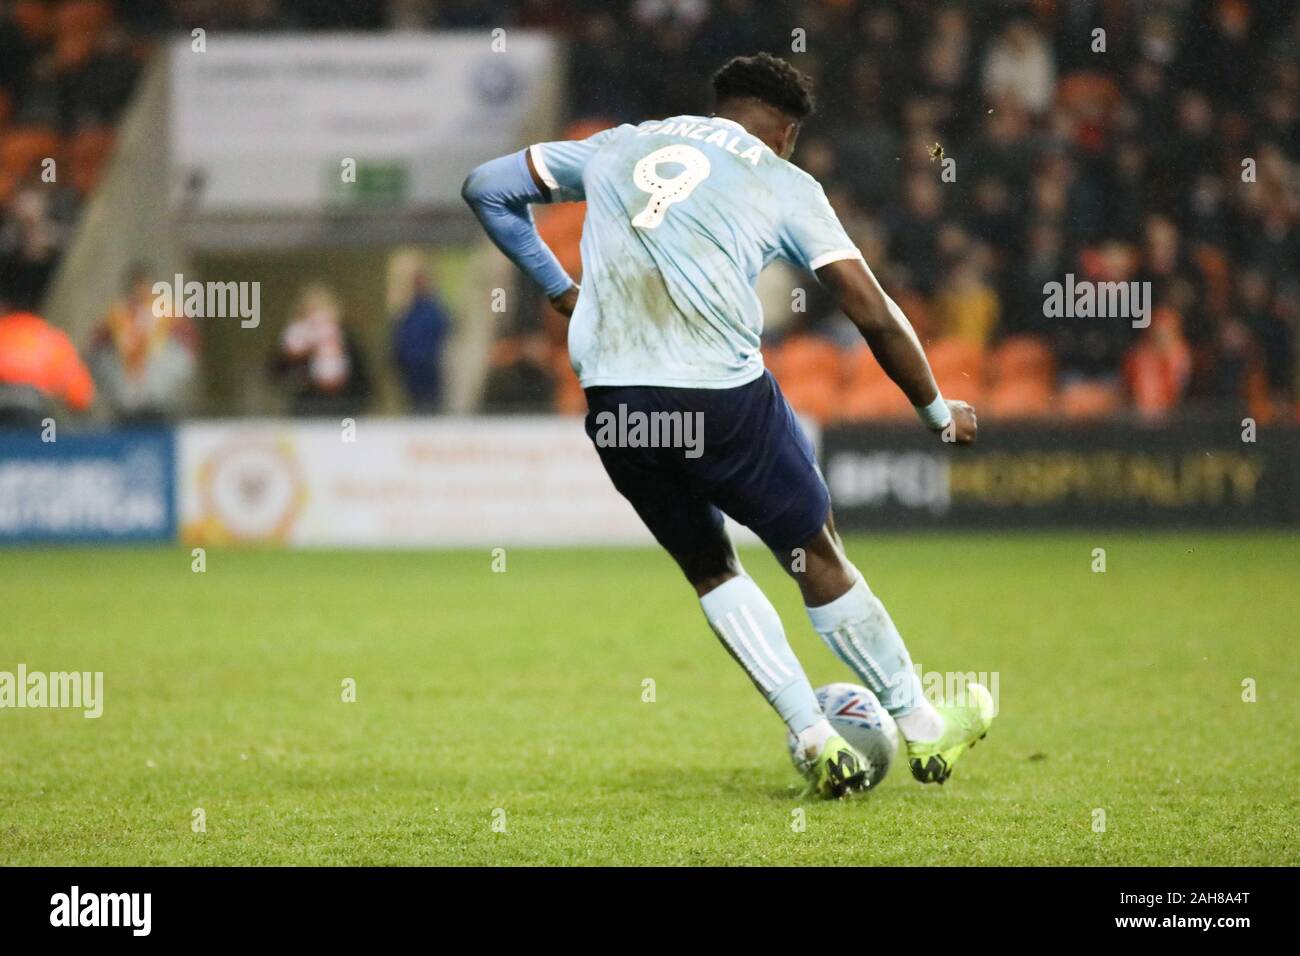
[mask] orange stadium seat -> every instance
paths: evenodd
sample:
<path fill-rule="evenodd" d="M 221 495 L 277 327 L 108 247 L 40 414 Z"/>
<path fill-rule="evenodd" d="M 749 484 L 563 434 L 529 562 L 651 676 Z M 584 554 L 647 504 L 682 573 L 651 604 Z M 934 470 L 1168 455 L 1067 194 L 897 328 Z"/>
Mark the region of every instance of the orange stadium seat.
<path fill-rule="evenodd" d="M 1119 412 L 1123 406 L 1123 397 L 1121 388 L 1117 385 L 1108 383 L 1088 381 L 1071 384 L 1062 389 L 1059 398 L 1059 407 L 1067 418 L 1086 420 L 1106 418 Z"/>
<path fill-rule="evenodd" d="M 995 384 L 1002 380 L 1026 377 L 1040 377 L 1050 381 L 1054 373 L 1054 360 L 1051 350 L 1043 340 L 1034 336 L 1013 336 L 1005 340 L 994 352 L 991 358 L 991 372 Z"/>
<path fill-rule="evenodd" d="M 911 404 L 878 364 L 868 348 L 864 345 L 855 348 L 844 354 L 842 361 L 843 388 L 835 417 L 839 420 L 852 421 L 905 418 L 916 414 Z"/>
<path fill-rule="evenodd" d="M 1053 391 L 1049 383 L 1033 378 L 1008 380 L 994 387 L 982 405 L 977 407 L 977 412 L 985 408 L 991 418 L 1018 419 L 1045 417 L 1052 410 Z"/>
<path fill-rule="evenodd" d="M 51 130 L 41 127 L 16 127 L 8 130 L 0 142 L 0 172 L 20 179 L 39 167 L 42 159 L 57 156 L 60 145 L 59 137 Z"/>
<path fill-rule="evenodd" d="M 840 350 L 830 341 L 807 335 L 795 335 L 776 348 L 776 375 L 782 390 L 794 409 L 821 422 L 827 421 L 835 411 L 840 391 Z"/>
<path fill-rule="evenodd" d="M 986 351 L 980 345 L 967 339 L 948 337 L 939 340 L 928 348 L 927 352 L 935 378 L 941 393 L 947 398 L 964 400 L 978 406 L 984 393 L 984 384 Z"/>
<path fill-rule="evenodd" d="M 1046 416 L 1051 410 L 1054 390 L 1054 359 L 1048 346 L 1040 339 L 1030 336 L 1013 336 L 996 349 L 990 358 L 991 389 L 984 405 L 991 417 L 1015 419 Z"/>

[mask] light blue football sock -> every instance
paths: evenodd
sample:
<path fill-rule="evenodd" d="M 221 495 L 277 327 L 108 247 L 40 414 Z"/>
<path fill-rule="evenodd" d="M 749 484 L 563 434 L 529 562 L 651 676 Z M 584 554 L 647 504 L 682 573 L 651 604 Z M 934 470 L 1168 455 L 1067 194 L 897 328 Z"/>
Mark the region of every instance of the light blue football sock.
<path fill-rule="evenodd" d="M 872 592 L 859 572 L 856 582 L 848 592 L 826 605 L 806 609 L 814 628 L 830 648 L 877 697 L 892 716 L 899 717 L 918 709 L 931 710 L 923 696 L 921 683 L 902 638 L 881 601 Z"/>
<path fill-rule="evenodd" d="M 793 733 L 801 735 L 825 720 L 810 683 L 788 643 L 781 621 L 775 609 L 751 578 L 741 575 L 729 580 L 700 598 L 701 606 L 711 626 L 724 645 Z"/>

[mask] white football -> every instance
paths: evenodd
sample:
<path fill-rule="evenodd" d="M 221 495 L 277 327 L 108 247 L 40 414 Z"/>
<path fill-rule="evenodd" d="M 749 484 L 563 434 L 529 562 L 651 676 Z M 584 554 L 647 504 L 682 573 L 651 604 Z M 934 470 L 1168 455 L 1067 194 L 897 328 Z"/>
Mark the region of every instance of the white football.
<path fill-rule="evenodd" d="M 869 789 L 876 787 L 886 776 L 895 756 L 899 741 L 899 730 L 894 720 L 868 688 L 847 683 L 834 683 L 817 688 L 815 692 L 820 705 L 835 731 L 869 763 Z M 793 734 L 787 733 L 787 746 L 797 767 L 796 740 Z"/>

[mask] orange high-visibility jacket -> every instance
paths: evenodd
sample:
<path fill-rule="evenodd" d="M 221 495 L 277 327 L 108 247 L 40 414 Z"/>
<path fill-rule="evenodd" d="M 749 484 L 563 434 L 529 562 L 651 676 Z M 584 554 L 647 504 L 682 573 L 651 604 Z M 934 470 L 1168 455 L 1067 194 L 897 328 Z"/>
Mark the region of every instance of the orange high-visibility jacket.
<path fill-rule="evenodd" d="M 0 385 L 31 386 L 50 398 L 62 401 L 75 411 L 83 411 L 89 407 L 94 397 L 93 379 L 68 336 L 34 314 L 18 312 L 0 316 Z"/>

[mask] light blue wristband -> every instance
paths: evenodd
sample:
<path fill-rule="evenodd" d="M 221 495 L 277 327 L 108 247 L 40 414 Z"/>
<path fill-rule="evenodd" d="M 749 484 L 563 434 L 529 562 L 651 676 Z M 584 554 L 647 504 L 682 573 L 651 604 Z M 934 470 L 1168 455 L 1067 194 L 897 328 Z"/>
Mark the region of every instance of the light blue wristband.
<path fill-rule="evenodd" d="M 939 394 L 932 402 L 925 406 L 914 406 L 922 420 L 931 431 L 939 431 L 947 427 L 952 421 L 951 412 L 943 396 Z"/>

